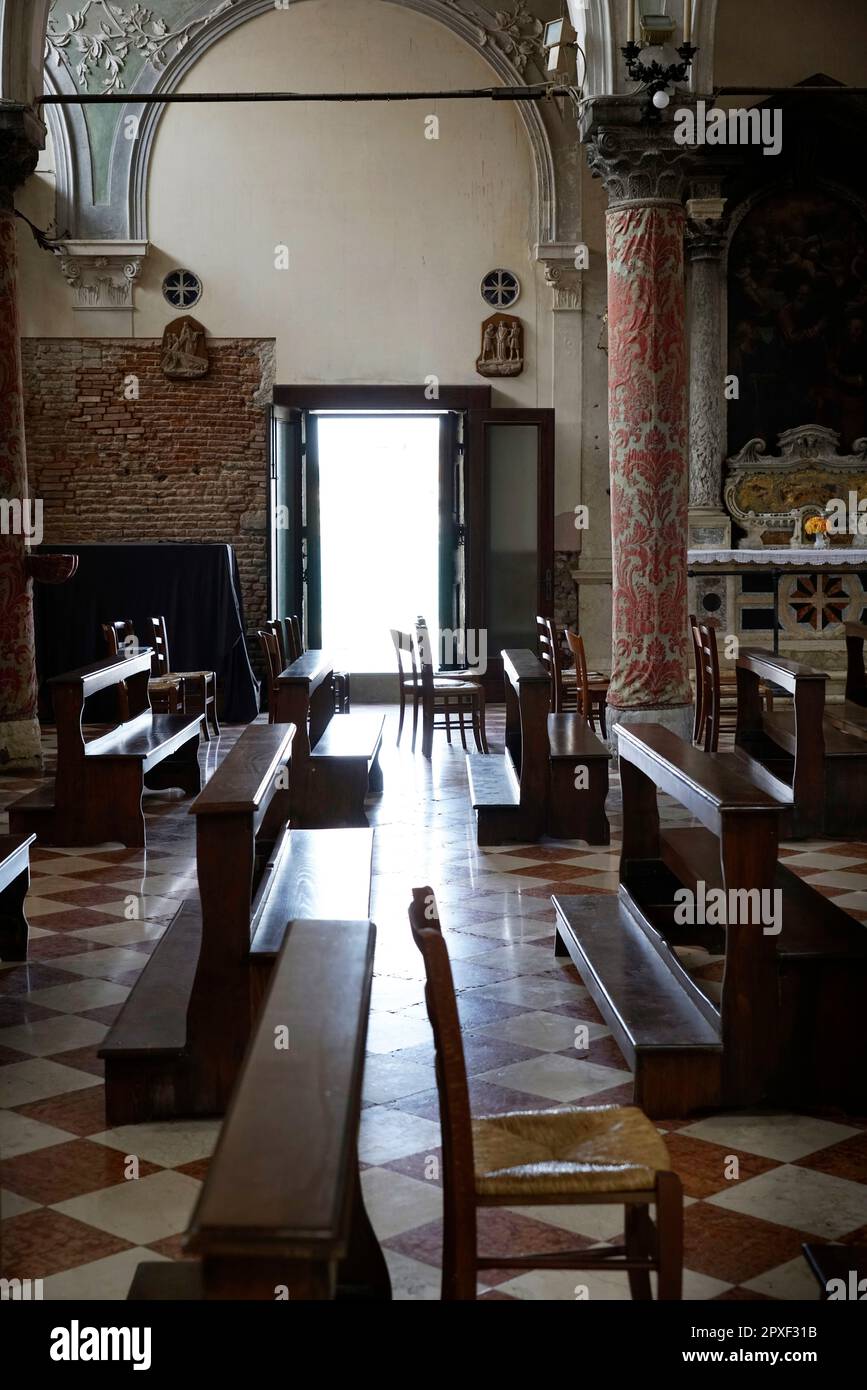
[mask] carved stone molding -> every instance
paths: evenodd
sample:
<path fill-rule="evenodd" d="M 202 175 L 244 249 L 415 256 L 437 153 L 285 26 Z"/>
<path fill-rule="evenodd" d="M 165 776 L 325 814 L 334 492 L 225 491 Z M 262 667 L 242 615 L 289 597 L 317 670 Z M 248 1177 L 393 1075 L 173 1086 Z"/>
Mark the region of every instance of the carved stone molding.
<path fill-rule="evenodd" d="M 66 241 L 60 263 L 60 268 L 74 295 L 74 306 L 76 310 L 127 311 L 134 307 L 134 286 L 141 273 L 142 263 L 147 253 L 149 243 L 137 241 Z"/>
<path fill-rule="evenodd" d="M 626 203 L 682 202 L 691 169 L 692 155 L 663 133 L 630 126 L 597 128 L 586 142 L 588 164 L 593 176 L 601 178 L 608 194 L 610 208 Z"/>
<path fill-rule="evenodd" d="M 863 496 L 867 491 L 867 437 L 854 441 L 852 454 L 838 454 L 840 436 L 833 430 L 814 423 L 784 431 L 778 438 L 779 455 L 766 456 L 766 441 L 759 438 L 750 440 L 737 454 L 726 460 L 729 469 L 724 491 L 724 502 L 729 513 L 748 533 L 740 543 L 742 548 L 754 548 L 769 544 L 794 546 L 801 543 L 801 526 L 805 514 L 819 514 L 831 498 L 846 499 L 851 489 Z"/>
<path fill-rule="evenodd" d="M 575 243 L 558 242 L 536 245 L 535 250 L 536 259 L 544 266 L 545 282 L 552 292 L 552 307 L 555 312 L 577 312 L 582 309 L 583 293 L 583 272 L 575 267 L 577 248 Z"/>

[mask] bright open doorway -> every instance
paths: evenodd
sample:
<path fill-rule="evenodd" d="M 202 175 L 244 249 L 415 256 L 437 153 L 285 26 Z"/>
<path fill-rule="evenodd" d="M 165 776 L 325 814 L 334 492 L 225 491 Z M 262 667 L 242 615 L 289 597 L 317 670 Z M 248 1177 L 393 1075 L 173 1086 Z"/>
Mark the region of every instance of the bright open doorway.
<path fill-rule="evenodd" d="M 319 414 L 318 419 L 319 513 L 321 556 L 322 647 L 334 654 L 335 665 L 357 672 L 389 672 L 396 658 L 389 634 L 392 627 L 409 628 L 420 613 L 434 631 L 440 627 L 439 602 L 440 414 Z"/>

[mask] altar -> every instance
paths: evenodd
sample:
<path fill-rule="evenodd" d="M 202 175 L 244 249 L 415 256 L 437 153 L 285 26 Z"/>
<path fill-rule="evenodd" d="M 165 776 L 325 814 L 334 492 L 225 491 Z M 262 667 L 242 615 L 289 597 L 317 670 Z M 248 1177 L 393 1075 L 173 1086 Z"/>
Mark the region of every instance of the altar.
<path fill-rule="evenodd" d="M 720 632 L 736 635 L 742 644 L 772 648 L 773 652 L 828 671 L 836 685 L 845 677 L 846 653 L 843 624 L 848 621 L 867 622 L 867 548 L 839 547 L 820 549 L 809 547 L 763 547 L 759 549 L 697 549 L 688 551 L 688 571 L 694 612 L 714 622 Z"/>

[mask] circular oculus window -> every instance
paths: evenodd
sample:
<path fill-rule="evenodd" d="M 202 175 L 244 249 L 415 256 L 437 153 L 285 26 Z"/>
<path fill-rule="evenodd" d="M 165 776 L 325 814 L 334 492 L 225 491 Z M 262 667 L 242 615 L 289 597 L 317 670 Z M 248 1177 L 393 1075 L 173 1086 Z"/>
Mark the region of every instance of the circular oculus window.
<path fill-rule="evenodd" d="M 200 279 L 191 271 L 184 269 L 176 269 L 165 276 L 162 285 L 162 290 L 165 300 L 177 309 L 189 309 L 199 302 L 202 294 L 202 285 Z"/>
<path fill-rule="evenodd" d="M 498 309 L 510 308 L 518 299 L 521 289 L 518 277 L 512 272 L 501 268 L 490 271 L 481 281 L 480 290 L 482 299 L 488 306 Z"/>

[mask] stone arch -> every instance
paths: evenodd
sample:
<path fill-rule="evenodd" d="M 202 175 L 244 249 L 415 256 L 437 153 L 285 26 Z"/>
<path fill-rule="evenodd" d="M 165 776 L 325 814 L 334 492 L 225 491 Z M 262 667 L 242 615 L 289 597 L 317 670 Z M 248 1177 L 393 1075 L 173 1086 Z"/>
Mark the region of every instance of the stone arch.
<path fill-rule="evenodd" d="M 173 92 L 211 46 L 249 20 L 274 10 L 273 0 L 231 0 L 224 10 L 213 0 L 202 0 L 184 18 L 200 26 L 158 72 L 149 65 L 141 71 L 115 126 L 111 159 L 111 184 L 108 201 L 94 201 L 87 127 L 81 108 L 59 108 L 64 114 L 50 117 L 53 140 L 58 142 L 58 161 L 66 178 L 58 209 L 58 223 L 64 218 L 73 238 L 147 240 L 146 194 L 149 164 L 163 106 L 136 103 L 136 92 Z M 517 108 L 528 139 L 535 173 L 535 207 L 536 241 L 542 245 L 577 238 L 577 197 L 569 182 L 573 174 L 572 154 L 577 137 L 569 109 L 561 114 L 554 105 L 524 102 Z M 510 39 L 494 12 L 472 0 L 383 0 L 412 10 L 443 25 L 475 50 L 505 85 L 520 85 L 542 78 L 541 69 L 532 70 L 532 60 L 510 52 Z M 63 65 L 52 69 L 54 90 L 74 91 L 70 76 Z M 138 139 L 124 140 L 122 118 L 130 114 L 139 117 Z M 610 0 L 591 0 L 591 4 L 606 15 Z M 530 34 L 531 45 L 541 54 L 539 35 Z M 49 3 L 43 4 L 42 35 Z M 34 16 L 34 34 L 40 31 Z"/>

